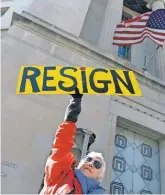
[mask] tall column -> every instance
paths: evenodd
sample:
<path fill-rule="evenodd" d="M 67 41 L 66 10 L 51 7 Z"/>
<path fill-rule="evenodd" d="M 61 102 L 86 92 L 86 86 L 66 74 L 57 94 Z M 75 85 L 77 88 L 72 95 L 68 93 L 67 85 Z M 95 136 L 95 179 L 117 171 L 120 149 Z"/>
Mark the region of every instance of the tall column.
<path fill-rule="evenodd" d="M 47 0 L 49 1 L 43 0 L 34 0 L 30 7 L 26 10 L 27 13 L 32 15 L 36 18 L 38 18 L 50 24 L 51 25 L 56 27 L 64 31 L 77 37 L 79 37 L 85 18 L 88 11 L 91 0 Z"/>
<path fill-rule="evenodd" d="M 165 140 L 162 140 L 162 142 L 161 140 L 159 144 L 160 148 L 160 166 L 161 180 L 161 194 L 165 194 L 165 184 L 164 186 L 165 182 Z"/>
<path fill-rule="evenodd" d="M 157 53 L 156 56 L 156 62 L 158 63 L 155 65 L 159 67 L 159 76 L 164 82 L 165 80 L 165 43 L 163 47 L 164 48 L 160 48 Z M 159 9 L 165 9 L 165 0 L 152 0 L 148 3 L 147 7 L 150 9 L 152 9 L 152 11 L 155 11 Z"/>
<path fill-rule="evenodd" d="M 106 170 L 104 181 L 102 182 L 104 185 L 104 187 L 106 187 L 110 188 L 110 184 L 112 180 L 112 165 L 114 154 L 115 147 L 114 143 L 116 131 L 117 123 L 117 115 L 115 115 L 111 113 L 110 112 L 109 119 L 110 121 L 109 126 L 110 130 L 109 141 L 109 148 L 107 150 L 108 156 L 106 166 L 107 172 Z M 107 189 L 106 194 L 107 194 L 111 193 L 108 191 L 111 189 Z"/>
<path fill-rule="evenodd" d="M 121 21 L 122 12 L 123 6 L 123 0 L 109 0 L 108 3 L 108 5 L 106 11 L 105 18 L 102 30 L 99 41 L 98 48 L 102 50 L 103 51 L 108 52 L 113 50 L 113 44 L 112 46 L 114 32 L 116 28 L 116 25 L 120 23 Z"/>

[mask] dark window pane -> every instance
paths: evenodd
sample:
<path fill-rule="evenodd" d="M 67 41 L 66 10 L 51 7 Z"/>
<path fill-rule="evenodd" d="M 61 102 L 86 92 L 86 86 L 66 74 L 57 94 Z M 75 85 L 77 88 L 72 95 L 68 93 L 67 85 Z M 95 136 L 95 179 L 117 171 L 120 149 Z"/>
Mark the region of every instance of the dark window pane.
<path fill-rule="evenodd" d="M 118 52 L 118 56 L 119 56 L 130 61 L 131 61 L 131 46 L 121 46 L 120 48 L 119 46 Z M 132 15 L 128 13 L 123 11 L 121 21 L 127 20 L 132 18 Z"/>

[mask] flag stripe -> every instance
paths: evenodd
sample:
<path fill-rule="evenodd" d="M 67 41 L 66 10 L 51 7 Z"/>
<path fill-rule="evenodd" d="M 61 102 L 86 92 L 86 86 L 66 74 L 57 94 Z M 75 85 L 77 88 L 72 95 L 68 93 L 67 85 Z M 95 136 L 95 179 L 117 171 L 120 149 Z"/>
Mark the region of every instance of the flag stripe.
<path fill-rule="evenodd" d="M 142 43 L 145 39 L 146 38 L 150 38 L 150 37 L 146 35 L 146 37 L 142 38 L 144 39 L 131 43 L 133 42 L 127 43 L 129 42 L 123 43 L 113 43 L 113 45 L 118 46 L 132 46 L 134 44 Z M 155 41 L 154 40 L 152 40 L 160 46 L 163 46 L 164 43 Z"/>
<path fill-rule="evenodd" d="M 121 24 L 123 25 L 118 25 L 117 28 L 123 28 L 128 27 L 131 28 L 129 27 L 134 28 L 138 28 L 136 27 L 141 28 L 147 27 L 146 26 L 146 22 L 140 22 L 138 23 L 133 23 L 130 25 L 125 25 Z"/>
<path fill-rule="evenodd" d="M 121 37 L 123 38 L 119 37 L 114 37 L 114 40 L 137 40 L 143 37 L 145 36 L 143 35 L 149 34 L 147 32 L 137 37 L 133 36 L 135 37 L 126 36 L 128 37 Z M 164 37 L 162 36 L 158 37 L 157 35 L 156 37 L 154 36 L 150 33 L 150 36 L 156 40 L 161 41 L 165 40 L 164 39 Z"/>
<path fill-rule="evenodd" d="M 127 26 L 136 25 L 137 24 L 138 25 L 140 23 L 146 24 L 146 23 L 149 18 L 150 17 L 146 17 L 146 19 L 142 18 L 144 19 L 140 19 L 137 21 L 126 23 L 123 22 L 124 25 Z"/>
<path fill-rule="evenodd" d="M 115 31 L 116 33 L 121 32 L 123 33 L 123 34 L 128 31 L 131 32 L 139 32 L 139 33 L 143 31 L 145 29 L 143 28 L 136 28 L 138 29 L 130 28 L 120 28 Z"/>
<path fill-rule="evenodd" d="M 152 30 L 152 32 L 164 33 L 165 31 L 165 30 L 156 29 L 146 28 L 140 29 L 142 28 L 138 29 L 140 28 L 135 29 L 129 28 L 121 28 L 123 29 L 118 29 L 114 32 L 119 33 L 120 32 L 124 34 L 126 34 L 124 33 L 129 31 L 130 32 L 140 32 L 138 33 L 143 32 L 143 30 L 147 29 L 148 31 L 148 29 Z"/>
<path fill-rule="evenodd" d="M 125 21 L 125 23 L 129 23 L 137 21 L 141 19 L 142 18 L 144 18 L 149 17 L 152 13 L 153 12 L 148 12 L 144 14 L 143 14 L 140 16 L 138 16 L 136 17 Z"/>
<path fill-rule="evenodd" d="M 141 40 L 134 43 L 130 42 L 132 43 L 113 43 L 113 45 L 118 46 L 132 46 L 134 44 L 142 43 L 143 42 L 145 38 L 147 38 L 147 37 L 148 36 L 144 37 L 144 39 Z M 165 44 L 161 42 L 162 43 L 160 43 L 153 41 L 156 43 L 160 46 L 163 46 Z"/>
<path fill-rule="evenodd" d="M 139 23 L 146 24 L 146 23 L 149 18 L 148 16 L 148 18 L 144 20 L 145 19 L 141 19 L 139 20 L 134 22 L 126 23 L 123 22 L 123 25 L 128 26 L 134 25 L 138 25 Z"/>
<path fill-rule="evenodd" d="M 147 26 L 145 24 L 135 24 L 137 25 L 132 25 L 128 27 L 130 28 L 134 28 L 132 29 L 141 28 L 143 29 Z"/>
<path fill-rule="evenodd" d="M 140 32 L 141 31 L 136 31 L 138 32 L 134 31 L 133 32 L 131 31 L 124 31 L 124 33 L 121 31 L 116 31 L 115 34 L 116 37 L 116 34 L 122 34 L 122 36 L 127 35 L 127 34 L 130 35 L 132 34 L 136 36 L 136 34 L 140 34 L 146 31 L 152 32 L 156 35 L 160 35 L 164 36 L 165 35 L 165 31 L 163 30 L 158 30 L 160 31 L 156 30 L 156 32 L 154 29 L 146 28 L 145 29 Z"/>
<path fill-rule="evenodd" d="M 137 40 L 122 40 L 122 44 L 123 45 L 120 44 L 121 42 L 120 40 L 114 40 L 114 42 L 113 43 L 119 46 L 126 45 L 128 44 L 128 45 L 142 42 L 146 37 L 149 37 L 150 38 L 155 42 L 160 45 L 161 45 L 165 44 L 161 41 L 157 40 L 156 39 L 151 37 L 150 35 L 146 34 L 141 38 L 140 38 Z"/>
<path fill-rule="evenodd" d="M 144 32 L 144 33 L 140 35 L 135 35 L 137 36 L 133 35 L 128 35 L 130 36 L 126 35 L 123 35 L 122 38 L 119 36 L 115 35 L 114 40 L 134 40 L 135 38 L 135 40 L 141 37 L 146 34 L 148 34 L 148 32 Z M 161 39 L 163 41 L 165 39 L 165 35 L 163 36 L 156 35 L 152 33 L 149 33 L 153 38 L 157 39 Z"/>
<path fill-rule="evenodd" d="M 129 23 L 127 24 L 135 23 L 141 20 L 148 20 L 149 18 L 149 14 L 148 16 L 140 17 L 136 17 L 136 18 L 124 21 L 122 22 L 126 24 Z"/>
<path fill-rule="evenodd" d="M 141 19 L 139 20 L 141 21 L 145 21 L 149 19 L 149 16 L 146 16 Z"/>

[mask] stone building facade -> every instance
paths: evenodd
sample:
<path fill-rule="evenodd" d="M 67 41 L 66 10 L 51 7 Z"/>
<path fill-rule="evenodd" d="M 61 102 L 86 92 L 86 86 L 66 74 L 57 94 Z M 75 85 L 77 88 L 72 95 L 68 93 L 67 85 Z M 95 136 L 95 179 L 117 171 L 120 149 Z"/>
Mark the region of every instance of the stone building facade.
<path fill-rule="evenodd" d="M 146 71 L 143 70 L 144 62 L 149 59 L 156 47 L 152 41 L 146 39 L 143 43 L 131 47 L 129 58 L 119 56 L 118 52 L 119 48 L 112 47 L 112 39 L 116 24 L 120 23 L 122 17 L 133 16 L 140 14 L 123 5 L 124 1 L 118 0 L 48 0 L 34 0 L 25 5 L 20 8 L 19 1 L 10 1 L 9 8 L 0 19 L 3 23 L 1 30 L 6 32 L 2 37 L 1 75 L 2 81 L 2 152 L 1 167 L 2 193 L 16 193 L 21 194 L 28 193 L 38 193 L 44 174 L 44 166 L 52 144 L 56 129 L 59 123 L 63 121 L 64 113 L 65 109 L 69 102 L 70 97 L 65 95 L 28 95 L 26 96 L 16 95 L 16 88 L 20 67 L 27 64 L 32 65 L 37 64 L 52 65 L 72 65 L 99 67 L 104 67 L 118 69 L 133 70 L 139 83 L 142 93 L 142 97 L 124 97 L 99 95 L 95 96 L 91 95 L 84 95 L 82 104 L 84 105 L 76 127 L 95 133 L 96 138 L 90 149 L 103 153 L 107 164 L 107 169 L 105 177 L 102 183 L 105 188 L 107 193 L 136 193 L 161 194 L 165 193 L 165 76 L 165 49 L 159 50 L 151 62 Z M 164 7 L 164 0 L 158 0 L 158 4 Z M 4 8 L 7 1 L 2 1 L 1 9 Z M 5 18 L 9 11 L 11 12 L 7 19 Z M 150 6 L 155 5 L 155 0 Z M 8 25 L 4 26 L 8 20 Z"/>

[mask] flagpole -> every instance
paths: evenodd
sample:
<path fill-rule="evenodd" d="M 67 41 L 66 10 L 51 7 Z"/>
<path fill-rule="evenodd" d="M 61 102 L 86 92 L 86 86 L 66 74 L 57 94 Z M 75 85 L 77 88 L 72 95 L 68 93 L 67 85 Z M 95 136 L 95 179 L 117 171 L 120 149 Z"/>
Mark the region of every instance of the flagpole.
<path fill-rule="evenodd" d="M 147 69 L 147 67 L 150 63 L 157 51 L 160 47 L 159 45 L 155 50 L 150 59 L 147 64 L 147 60 L 146 62 L 143 69 L 145 72 Z"/>

